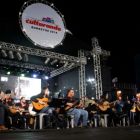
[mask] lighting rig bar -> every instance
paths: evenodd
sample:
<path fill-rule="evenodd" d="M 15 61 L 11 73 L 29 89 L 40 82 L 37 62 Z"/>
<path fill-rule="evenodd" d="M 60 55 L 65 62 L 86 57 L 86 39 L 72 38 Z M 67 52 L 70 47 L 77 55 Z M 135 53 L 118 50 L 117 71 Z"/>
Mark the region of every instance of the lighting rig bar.
<path fill-rule="evenodd" d="M 50 72 L 50 78 L 52 78 L 63 73 L 68 71 L 78 66 L 79 65 L 70 65 L 72 66 L 69 65 L 65 67 L 64 66 Z"/>
<path fill-rule="evenodd" d="M 37 70 L 48 71 L 46 72 L 51 71 L 55 69 L 51 68 L 45 66 L 33 64 L 27 63 L 25 63 L 21 62 L 23 63 L 11 60 L 0 59 L 0 64 L 5 65 L 13 66 L 18 67 L 30 69 L 34 69 L 32 70 L 36 69 Z"/>
<path fill-rule="evenodd" d="M 83 58 L 81 59 L 78 57 L 71 56 L 58 53 L 48 51 L 41 49 L 37 49 L 29 47 L 27 47 L 19 45 L 8 43 L 4 42 L 0 42 L 0 49 L 9 50 L 17 52 L 21 52 L 27 54 L 36 56 L 45 57 L 45 58 L 47 57 L 51 58 L 65 61 L 72 62 L 76 63 L 80 65 L 81 64 L 86 64 L 86 58 Z"/>

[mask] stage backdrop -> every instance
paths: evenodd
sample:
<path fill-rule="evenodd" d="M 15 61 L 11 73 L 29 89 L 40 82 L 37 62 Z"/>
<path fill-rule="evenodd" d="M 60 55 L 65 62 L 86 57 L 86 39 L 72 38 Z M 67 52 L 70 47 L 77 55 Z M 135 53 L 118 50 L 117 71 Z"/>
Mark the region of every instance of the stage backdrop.
<path fill-rule="evenodd" d="M 17 99 L 23 96 L 27 99 L 30 99 L 30 97 L 37 94 L 41 92 L 41 79 L 32 78 L 22 77 L 7 75 L 0 75 L 0 90 L 5 91 L 8 89 L 9 89 L 13 92 L 11 93 L 15 95 L 12 95 L 16 97 L 14 98 L 18 98 Z"/>

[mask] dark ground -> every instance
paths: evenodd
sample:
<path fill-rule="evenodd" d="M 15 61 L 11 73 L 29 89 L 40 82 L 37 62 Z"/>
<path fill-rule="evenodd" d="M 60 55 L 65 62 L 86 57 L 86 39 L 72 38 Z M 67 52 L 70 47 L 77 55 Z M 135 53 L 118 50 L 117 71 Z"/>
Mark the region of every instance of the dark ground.
<path fill-rule="evenodd" d="M 126 127 L 108 128 L 76 128 L 72 129 L 56 130 L 40 130 L 42 131 L 36 130 L 16 130 L 10 131 L 0 132 L 0 140 L 140 140 L 140 126 L 136 126 L 134 127 Z"/>

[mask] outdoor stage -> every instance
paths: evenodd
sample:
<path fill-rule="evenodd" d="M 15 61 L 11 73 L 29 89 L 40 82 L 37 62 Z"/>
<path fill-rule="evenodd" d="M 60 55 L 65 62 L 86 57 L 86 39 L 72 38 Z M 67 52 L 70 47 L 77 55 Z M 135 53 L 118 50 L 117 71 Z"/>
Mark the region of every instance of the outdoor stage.
<path fill-rule="evenodd" d="M 12 140 L 130 140 L 134 139 L 135 140 L 139 140 L 140 138 L 140 126 L 136 126 L 132 127 L 132 126 L 130 127 L 125 127 L 107 128 L 80 128 L 68 129 L 58 130 L 52 129 L 54 130 L 48 129 L 50 130 L 45 129 L 40 131 L 41 130 L 19 130 L 0 132 L 0 139 L 9 140 L 9 139 Z"/>

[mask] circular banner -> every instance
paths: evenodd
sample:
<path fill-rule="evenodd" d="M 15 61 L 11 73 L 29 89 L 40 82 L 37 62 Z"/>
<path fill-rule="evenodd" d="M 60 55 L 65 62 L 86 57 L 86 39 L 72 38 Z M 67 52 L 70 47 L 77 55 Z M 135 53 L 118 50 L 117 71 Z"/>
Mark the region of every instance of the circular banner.
<path fill-rule="evenodd" d="M 19 15 L 20 15 L 20 26 L 23 32 L 28 39 L 36 45 L 40 46 L 44 48 L 53 48 L 58 45 L 62 42 L 65 36 L 66 31 L 65 27 L 65 23 L 64 20 L 61 15 L 56 8 L 50 6 L 50 4 L 41 2 L 33 1 L 32 0 L 32 4 L 30 0 L 30 4 L 26 2 L 23 6 Z"/>

